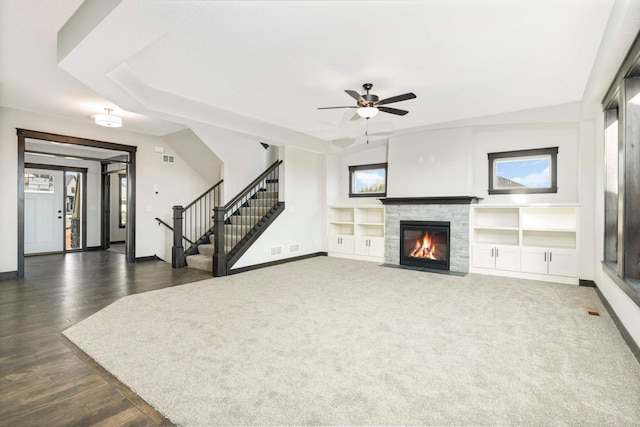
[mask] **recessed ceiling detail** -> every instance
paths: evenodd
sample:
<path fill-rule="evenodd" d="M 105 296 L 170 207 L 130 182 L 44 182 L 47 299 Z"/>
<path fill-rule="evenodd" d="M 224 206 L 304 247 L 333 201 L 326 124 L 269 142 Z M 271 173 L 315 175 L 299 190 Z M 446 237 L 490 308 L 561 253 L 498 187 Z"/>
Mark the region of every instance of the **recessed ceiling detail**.
<path fill-rule="evenodd" d="M 368 121 L 370 126 L 380 123 L 398 133 L 435 124 L 581 101 L 615 0 L 569 0 L 541 2 L 534 0 L 433 1 L 257 2 L 148 1 L 128 0 L 114 2 L 72 0 L 47 2 L 24 0 L 16 2 L 0 2 L 0 42 L 3 54 L 1 105 L 70 117 L 85 117 L 112 103 L 135 117 L 124 115 L 124 128 L 157 135 L 174 132 L 188 126 L 225 128 L 277 144 L 299 142 L 314 148 L 328 140 L 354 138 L 364 133 L 364 119 L 351 123 L 342 111 L 316 111 L 317 106 L 342 105 L 344 88 L 357 88 L 364 82 L 374 82 L 379 100 L 410 92 L 418 94 L 406 116 L 379 114 Z M 374 38 L 368 28 L 384 28 Z M 90 104 L 93 109 L 80 112 Z"/>

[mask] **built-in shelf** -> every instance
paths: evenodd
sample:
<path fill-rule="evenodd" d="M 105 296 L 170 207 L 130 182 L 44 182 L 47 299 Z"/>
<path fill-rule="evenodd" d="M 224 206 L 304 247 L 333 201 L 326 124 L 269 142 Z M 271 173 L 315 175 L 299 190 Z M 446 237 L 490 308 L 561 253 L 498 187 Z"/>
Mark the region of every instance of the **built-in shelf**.
<path fill-rule="evenodd" d="M 384 206 L 377 205 L 375 206 L 364 205 L 360 206 L 329 206 L 328 211 L 328 255 L 333 256 L 350 258 L 380 262 L 384 262 L 384 237 L 385 233 L 384 212 Z"/>
<path fill-rule="evenodd" d="M 479 205 L 471 207 L 470 248 L 471 257 L 470 264 L 470 271 L 479 273 L 505 275 L 574 284 L 578 284 L 578 237 L 579 207 L 575 205 L 539 206 L 502 206 Z"/>

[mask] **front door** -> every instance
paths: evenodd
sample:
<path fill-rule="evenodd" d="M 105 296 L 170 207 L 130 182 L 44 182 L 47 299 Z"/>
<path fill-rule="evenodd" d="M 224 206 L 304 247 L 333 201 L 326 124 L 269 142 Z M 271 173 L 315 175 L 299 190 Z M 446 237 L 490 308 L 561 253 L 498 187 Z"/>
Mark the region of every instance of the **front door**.
<path fill-rule="evenodd" d="M 24 237 L 25 254 L 31 254 L 53 252 L 62 252 L 64 248 L 65 215 L 64 210 L 64 175 L 62 171 L 26 168 L 25 173 Z"/>

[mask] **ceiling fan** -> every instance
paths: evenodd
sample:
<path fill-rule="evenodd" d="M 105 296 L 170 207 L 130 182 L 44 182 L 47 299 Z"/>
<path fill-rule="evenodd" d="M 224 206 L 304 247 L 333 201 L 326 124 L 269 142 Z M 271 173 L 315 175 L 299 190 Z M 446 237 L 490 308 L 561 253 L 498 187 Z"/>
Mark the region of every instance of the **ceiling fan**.
<path fill-rule="evenodd" d="M 394 108 L 386 107 L 384 105 L 416 98 L 415 94 L 411 92 L 379 100 L 379 96 L 369 93 L 373 86 L 373 83 L 366 83 L 362 85 L 365 93 L 361 94 L 353 90 L 345 90 L 345 92 L 357 101 L 355 106 L 321 107 L 317 108 L 320 110 L 327 109 L 354 108 L 358 109 L 351 120 L 356 120 L 362 118 L 368 119 L 375 116 L 379 111 L 402 116 L 406 115 L 409 111 Z"/>

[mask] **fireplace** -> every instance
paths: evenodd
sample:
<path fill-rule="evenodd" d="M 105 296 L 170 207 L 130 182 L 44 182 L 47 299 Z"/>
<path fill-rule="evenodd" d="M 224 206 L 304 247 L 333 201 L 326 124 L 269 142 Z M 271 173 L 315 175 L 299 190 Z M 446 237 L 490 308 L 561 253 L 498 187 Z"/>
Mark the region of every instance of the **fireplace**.
<path fill-rule="evenodd" d="M 450 256 L 450 222 L 438 221 L 400 221 L 400 264 L 410 266 L 445 270 L 449 270 L 450 266 L 449 260 Z"/>

